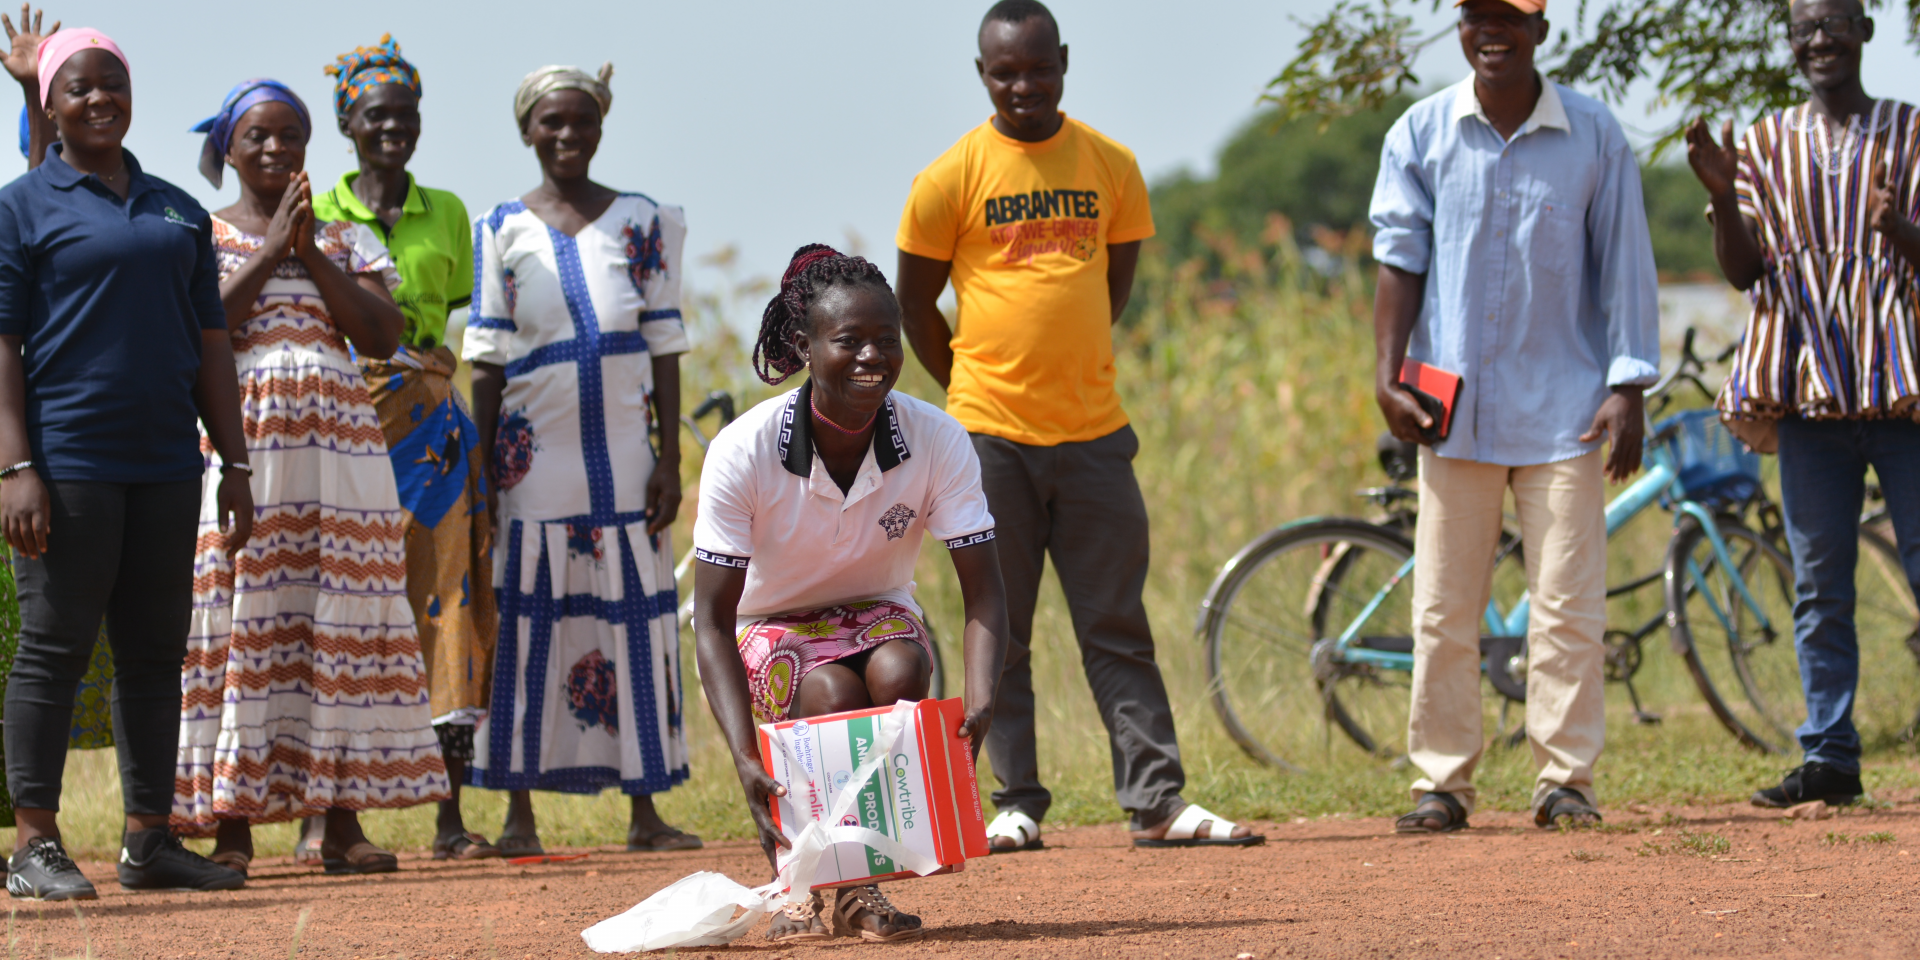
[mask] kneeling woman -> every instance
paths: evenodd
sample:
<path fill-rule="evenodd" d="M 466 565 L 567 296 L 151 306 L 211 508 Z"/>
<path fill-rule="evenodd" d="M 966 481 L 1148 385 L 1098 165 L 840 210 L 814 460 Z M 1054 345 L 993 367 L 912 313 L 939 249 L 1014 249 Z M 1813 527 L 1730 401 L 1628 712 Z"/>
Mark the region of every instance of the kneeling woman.
<path fill-rule="evenodd" d="M 736 768 L 770 860 L 786 841 L 773 824 L 767 805 L 780 789 L 763 771 L 755 724 L 923 699 L 930 681 L 930 639 L 913 596 L 913 572 L 924 532 L 942 540 L 950 550 L 965 601 L 965 719 L 959 734 L 978 744 L 989 723 L 1005 652 L 1006 615 L 992 522 L 980 482 L 980 467 L 963 426 L 938 408 L 892 391 L 903 362 L 900 308 L 881 272 L 868 261 L 813 244 L 797 252 L 763 318 L 755 360 L 761 378 L 774 385 L 805 368 L 810 378 L 799 389 L 759 404 L 719 434 L 704 460 L 696 528 L 695 620 L 701 676 L 710 705 L 729 742 Z M 839 889 L 832 912 L 841 934 L 878 942 L 917 939 L 924 934 L 919 918 L 897 911 L 875 885 Z M 776 915 L 768 938 L 781 942 L 824 939 L 829 936 L 819 895 Z"/>

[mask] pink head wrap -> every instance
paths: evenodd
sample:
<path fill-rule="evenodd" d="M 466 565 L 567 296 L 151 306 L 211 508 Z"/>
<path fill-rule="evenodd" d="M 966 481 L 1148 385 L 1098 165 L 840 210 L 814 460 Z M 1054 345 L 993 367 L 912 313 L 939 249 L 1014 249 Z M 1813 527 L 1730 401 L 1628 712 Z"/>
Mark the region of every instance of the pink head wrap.
<path fill-rule="evenodd" d="M 60 31 L 42 41 L 38 51 L 38 74 L 43 109 L 50 107 L 50 79 L 71 57 L 87 49 L 104 49 L 115 57 L 130 71 L 126 56 L 111 39 L 99 31 L 91 28 L 73 28 Z"/>

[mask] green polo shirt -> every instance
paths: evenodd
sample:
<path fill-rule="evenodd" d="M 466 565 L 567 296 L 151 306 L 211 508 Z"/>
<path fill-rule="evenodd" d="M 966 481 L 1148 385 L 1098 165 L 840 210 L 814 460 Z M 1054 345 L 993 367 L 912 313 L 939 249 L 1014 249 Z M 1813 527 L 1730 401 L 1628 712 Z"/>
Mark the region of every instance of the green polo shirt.
<path fill-rule="evenodd" d="M 389 249 L 402 280 L 393 297 L 407 319 L 402 341 L 413 347 L 430 350 L 443 344 L 449 311 L 470 304 L 474 275 L 471 226 L 466 209 L 455 193 L 419 186 L 408 173 L 409 187 L 400 220 L 390 231 L 352 191 L 358 171 L 345 173 L 331 190 L 314 196 L 314 212 L 317 219 L 354 221 L 371 227 Z"/>

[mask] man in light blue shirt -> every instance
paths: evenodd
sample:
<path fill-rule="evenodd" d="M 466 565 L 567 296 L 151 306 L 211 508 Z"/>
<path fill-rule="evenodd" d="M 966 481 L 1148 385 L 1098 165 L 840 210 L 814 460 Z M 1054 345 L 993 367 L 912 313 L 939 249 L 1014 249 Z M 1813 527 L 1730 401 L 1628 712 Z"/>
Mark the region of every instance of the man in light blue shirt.
<path fill-rule="evenodd" d="M 1377 400 L 1395 437 L 1418 442 L 1436 423 L 1397 382 L 1408 357 L 1463 378 L 1447 436 L 1422 448 L 1413 617 L 1415 664 L 1409 728 L 1409 756 L 1424 775 L 1412 788 L 1417 808 L 1395 824 L 1401 832 L 1445 831 L 1464 827 L 1476 799 L 1471 777 L 1482 750 L 1479 638 L 1507 489 L 1512 488 L 1519 513 L 1531 595 L 1526 729 L 1539 772 L 1532 800 L 1539 825 L 1598 822 L 1592 767 L 1604 743 L 1605 486 L 1638 470 L 1644 422 L 1641 390 L 1657 378 L 1658 332 L 1656 277 L 1636 160 L 1617 122 L 1602 104 L 1539 77 L 1533 50 L 1546 39 L 1545 0 L 1462 0 L 1459 36 L 1474 76 L 1412 106 L 1387 133 L 1371 211 L 1380 270 L 1375 308 Z M 1612 448 L 1602 461 L 1602 435 Z"/>

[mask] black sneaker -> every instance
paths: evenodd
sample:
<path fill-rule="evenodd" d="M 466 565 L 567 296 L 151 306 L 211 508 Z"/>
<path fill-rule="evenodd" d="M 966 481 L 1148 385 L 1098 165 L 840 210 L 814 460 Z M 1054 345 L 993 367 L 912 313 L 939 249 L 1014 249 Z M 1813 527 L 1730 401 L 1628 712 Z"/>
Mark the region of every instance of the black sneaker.
<path fill-rule="evenodd" d="M 163 889 L 198 891 L 232 890 L 243 887 L 247 878 L 237 872 L 215 863 L 187 849 L 165 827 L 132 832 L 126 835 L 117 870 L 120 883 L 124 888 L 144 890 Z"/>
<path fill-rule="evenodd" d="M 66 853 L 60 841 L 44 837 L 37 837 L 28 841 L 28 845 L 11 856 L 8 861 L 7 890 L 12 897 L 47 901 L 88 900 L 98 899 L 97 891 Z"/>
<path fill-rule="evenodd" d="M 1864 792 L 1858 773 L 1844 773 L 1825 762 L 1808 762 L 1787 773 L 1779 785 L 1757 791 L 1750 800 L 1753 806 L 1771 808 L 1785 808 L 1820 799 L 1833 807 L 1854 804 Z"/>

